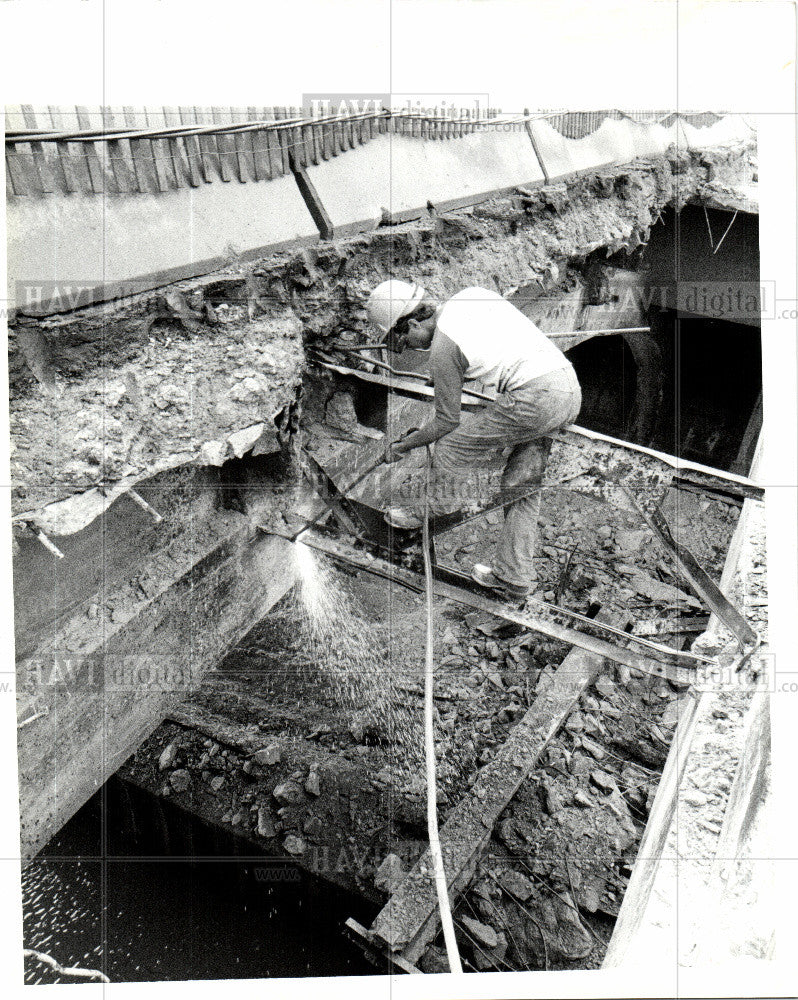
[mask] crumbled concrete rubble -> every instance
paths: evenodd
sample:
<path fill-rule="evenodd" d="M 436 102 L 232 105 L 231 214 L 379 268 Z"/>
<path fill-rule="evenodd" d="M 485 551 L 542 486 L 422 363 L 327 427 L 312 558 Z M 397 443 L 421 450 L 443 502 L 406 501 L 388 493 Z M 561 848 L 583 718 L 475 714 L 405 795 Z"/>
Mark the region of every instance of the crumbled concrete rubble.
<path fill-rule="evenodd" d="M 30 510 L 101 483 L 147 477 L 162 469 L 194 462 L 216 465 L 256 442 L 240 440 L 235 436 L 258 425 L 257 441 L 267 424 L 274 436 L 274 418 L 296 398 L 302 371 L 301 327 L 290 309 L 281 308 L 251 321 L 233 320 L 187 328 L 174 321 L 156 328 L 140 317 L 105 318 L 99 309 L 81 322 L 63 318 L 37 322 L 34 329 L 21 320 L 12 338 L 10 358 L 13 504 L 14 511 Z M 30 342 L 36 338 L 41 364 L 32 375 Z M 276 450 L 270 442 L 264 450 Z"/>
<path fill-rule="evenodd" d="M 664 207 L 702 199 L 711 185 L 732 187 L 752 176 L 753 146 L 702 153 L 684 151 L 653 163 L 644 162 L 483 204 L 456 214 L 435 217 L 231 267 L 227 272 L 173 285 L 168 291 L 137 295 L 116 303 L 43 319 L 19 315 L 10 330 L 10 364 L 13 512 L 29 511 L 97 485 L 149 476 L 164 468 L 195 461 L 215 464 L 235 452 L 230 436 L 271 420 L 297 396 L 302 364 L 301 346 L 329 346 L 332 341 L 355 340 L 366 324 L 363 306 L 368 290 L 386 277 L 412 277 L 441 297 L 474 283 L 496 288 L 504 294 L 534 284 L 549 296 L 565 294 L 579 281 L 573 267 L 595 251 L 630 250 L 644 242 Z"/>
<path fill-rule="evenodd" d="M 623 956 L 623 962 L 668 968 L 726 961 L 743 956 L 767 958 L 773 929 L 772 911 L 778 864 L 772 861 L 774 847 L 760 821 L 772 809 L 772 797 L 768 787 L 769 725 L 754 733 L 756 745 L 746 746 L 746 730 L 756 698 L 765 697 L 757 706 L 768 718 L 769 665 L 767 654 L 760 664 L 755 652 L 747 668 L 739 674 L 723 674 L 707 683 L 700 692 L 694 725 L 684 739 L 691 739 L 690 752 L 679 788 L 676 812 L 669 828 L 640 929 Z M 767 591 L 764 504 L 746 500 L 740 524 L 739 546 L 733 554 L 728 593 L 762 641 L 767 644 Z M 730 796 L 741 763 L 753 768 L 751 759 L 743 761 L 745 755 L 763 760 L 762 780 L 747 787 L 736 817 L 727 815 Z M 736 646 L 727 631 L 713 618 L 710 629 L 693 645 L 695 649 L 718 652 L 721 663 Z M 743 811 L 748 818 L 759 815 L 760 822 L 744 832 Z M 731 834 L 739 823 L 740 842 Z M 758 665 L 760 678 L 753 676 Z"/>
<path fill-rule="evenodd" d="M 423 605 L 419 598 L 363 575 L 354 583 L 341 574 L 335 578 L 356 599 L 375 649 L 384 639 L 387 656 L 375 679 L 380 695 L 355 683 L 355 698 L 341 697 L 340 679 L 308 659 L 290 600 L 259 625 L 122 769 L 120 775 L 273 852 L 288 855 L 321 876 L 356 890 L 380 906 L 426 848 L 423 766 L 421 756 Z M 464 953 L 476 968 L 572 968 L 598 965 L 621 901 L 685 694 L 666 681 L 609 665 L 580 701 L 536 769 L 502 814 L 481 869 L 457 913 L 488 928 L 460 925 Z M 436 745 L 441 823 L 535 699 L 540 679 L 562 662 L 568 647 L 480 613 L 441 603 L 436 614 Z M 635 629 L 658 624 L 657 640 L 679 647 L 707 622 L 690 601 L 667 590 L 639 594 L 624 582 L 639 575 L 687 594 L 686 585 L 630 515 L 599 501 L 547 493 L 541 511 L 544 545 L 539 562 L 539 594 L 584 612 L 595 600 L 610 609 L 628 606 Z M 717 578 L 738 511 L 735 504 L 713 499 L 697 517 L 703 497 L 671 488 L 663 507 L 674 531 Z M 438 558 L 447 563 L 466 566 L 494 544 L 500 517 L 491 514 L 447 536 Z M 173 769 L 189 771 L 192 786 L 178 791 L 170 776 Z M 442 959 L 433 948 L 420 964 L 431 972 Z M 388 621 L 391 629 L 383 636 L 378 623 Z"/>

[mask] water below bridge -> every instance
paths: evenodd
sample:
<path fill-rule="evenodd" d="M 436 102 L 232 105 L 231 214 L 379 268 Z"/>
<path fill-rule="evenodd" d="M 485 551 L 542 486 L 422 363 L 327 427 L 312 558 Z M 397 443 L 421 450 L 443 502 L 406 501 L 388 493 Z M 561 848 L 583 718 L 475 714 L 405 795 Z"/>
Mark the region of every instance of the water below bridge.
<path fill-rule="evenodd" d="M 341 930 L 347 916 L 368 920 L 372 914 L 362 900 L 320 885 L 284 859 L 240 855 L 234 836 L 206 827 L 183 811 L 133 790 L 114 777 L 82 808 L 43 851 L 25 867 L 22 878 L 24 947 L 49 954 L 65 968 L 75 966 L 103 971 L 113 982 L 352 975 L 376 972 Z M 82 982 L 64 977 L 30 957 L 25 963 L 25 983 Z"/>

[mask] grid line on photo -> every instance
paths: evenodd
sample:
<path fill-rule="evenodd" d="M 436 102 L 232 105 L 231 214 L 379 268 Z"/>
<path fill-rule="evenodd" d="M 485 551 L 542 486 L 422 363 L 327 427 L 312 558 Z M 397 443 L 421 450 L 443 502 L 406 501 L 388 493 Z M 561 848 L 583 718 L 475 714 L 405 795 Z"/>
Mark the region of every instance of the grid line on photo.
<path fill-rule="evenodd" d="M 17 322 L 62 335 L 72 314 L 100 327 L 102 473 L 115 462 L 117 353 L 137 316 L 154 316 L 123 363 L 157 372 L 145 392 L 174 389 L 143 435 L 198 467 L 184 483 L 180 463 L 153 487 L 150 457 L 100 511 L 100 605 L 112 605 L 119 589 L 114 519 L 164 509 L 162 532 L 180 531 L 189 572 L 166 581 L 176 595 L 150 633 L 143 627 L 138 666 L 174 685 L 169 715 L 121 761 L 117 727 L 138 673 L 110 678 L 110 651 L 128 624 L 99 611 L 102 647 L 100 850 L 81 859 L 99 865 L 102 971 L 131 970 L 113 947 L 120 871 L 170 884 L 175 867 L 193 880 L 186 904 L 205 928 L 216 866 L 273 892 L 290 869 L 355 888 L 346 938 L 323 921 L 334 899 L 295 886 L 287 895 L 334 937 L 341 967 L 444 971 L 457 953 L 468 971 L 595 967 L 627 945 L 629 897 L 642 909 L 647 871 L 666 881 L 677 945 L 694 927 L 684 879 L 735 857 L 715 854 L 736 774 L 715 795 L 710 773 L 686 754 L 694 717 L 706 746 L 735 758 L 748 706 L 769 682 L 766 650 L 747 648 L 747 629 L 767 627 L 760 482 L 752 471 L 762 410 L 756 309 L 767 296 L 756 269 L 740 263 L 755 239 L 754 129 L 746 116 L 680 108 L 678 87 L 674 111 L 502 111 L 488 105 L 456 110 L 458 95 L 442 95 L 436 108 L 312 113 L 295 108 L 124 108 L 76 110 L 78 128 L 45 134 L 33 108 L 7 142 L 11 203 L 29 208 L 45 198 L 101 198 L 102 274 L 69 289 L 42 282 L 39 315 L 19 308 L 26 286 L 16 286 Z M 478 383 L 465 390 L 445 469 L 447 435 L 410 438 L 419 448 L 348 489 L 394 438 L 448 410 L 441 345 Z M 121 261 L 120 206 L 140 206 L 128 219 L 131 236 L 157 205 L 164 223 L 182 198 L 190 207 L 157 271 L 125 274 L 160 248 Z M 431 709 L 442 864 L 452 890 L 451 915 L 430 874 L 423 712 Z M 249 345 L 282 340 L 297 348 L 285 368 L 304 393 L 278 410 L 263 385 L 284 378 L 278 362 L 248 360 Z M 436 594 L 429 619 L 434 671 L 425 700 L 425 553 L 417 534 L 431 512 Z M 283 198 L 274 215 L 304 230 L 265 246 L 258 211 L 227 215 L 225 205 L 264 205 Z M 710 387 L 695 378 L 721 337 L 746 359 Z M 511 447 L 536 467 L 533 489 L 502 495 Z M 142 854 L 127 825 L 157 816 L 166 839 Z M 238 409 L 214 441 L 214 417 L 229 390 L 240 394 Z M 374 292 L 393 281 L 383 303 L 393 321 L 377 331 Z M 502 324 L 541 338 L 532 360 Z M 220 522 L 248 523 L 218 556 Z M 155 563 L 144 534 L 129 572 Z M 704 802 L 685 797 L 685 775 L 701 776 Z M 459 300 L 491 334 L 475 340 Z M 213 364 L 236 369 L 206 392 Z M 62 445 L 49 450 L 54 469 L 68 450 L 67 417 Z M 70 507 L 82 491 L 68 487 L 50 495 Z M 337 959 L 315 939 L 317 969 Z M 732 557 L 748 566 L 740 581 L 727 573 Z M 135 789 L 135 807 L 120 804 L 120 787 Z M 39 543 L 71 546 L 52 528 Z M 641 276 L 658 267 L 664 276 L 640 289 Z M 733 135 L 742 153 L 714 153 Z M 727 273 L 741 295 L 723 298 Z M 164 436 L 186 430 L 185 449 Z M 287 597 L 275 581 L 299 579 Z M 185 404 L 184 428 L 171 414 Z M 331 836 L 352 843 L 336 853 Z M 209 827 L 217 850 L 203 849 Z"/>

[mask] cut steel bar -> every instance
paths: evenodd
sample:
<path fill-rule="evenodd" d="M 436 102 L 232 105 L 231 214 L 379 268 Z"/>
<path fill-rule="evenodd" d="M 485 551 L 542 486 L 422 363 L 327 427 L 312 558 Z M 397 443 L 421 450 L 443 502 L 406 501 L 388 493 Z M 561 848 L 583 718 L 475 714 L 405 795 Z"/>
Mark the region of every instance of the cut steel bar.
<path fill-rule="evenodd" d="M 606 622 L 597 620 L 572 610 L 529 595 L 527 602 L 551 612 L 591 626 L 605 632 L 654 650 L 666 658 L 664 662 L 677 663 L 681 661 L 694 664 L 713 662 L 712 658 L 698 655 L 666 646 L 648 639 L 639 633 L 629 632 Z M 470 583 L 470 577 L 448 567 L 439 566 L 437 572 L 445 576 L 444 582 L 452 582 L 455 586 Z"/>
<path fill-rule="evenodd" d="M 27 527 L 35 536 L 42 545 L 53 555 L 59 559 L 64 559 L 64 554 L 49 538 L 44 532 L 33 524 L 28 522 Z"/>
<path fill-rule="evenodd" d="M 127 494 L 133 501 L 150 515 L 156 524 L 162 522 L 163 518 L 138 492 L 133 489 L 128 489 Z"/>
<path fill-rule="evenodd" d="M 571 425 L 563 431 L 544 435 L 553 439 L 573 443 L 573 436 L 614 446 L 623 451 L 629 451 L 656 459 L 677 472 L 680 479 L 691 482 L 699 488 L 724 488 L 739 495 L 762 501 L 764 497 L 764 488 L 749 478 L 710 467 L 575 425 Z M 339 374 L 356 378 L 369 383 L 380 385 L 400 395 L 426 400 L 435 397 L 433 388 L 408 379 L 395 379 L 353 368 L 328 362 L 318 362 L 321 367 Z M 471 410 L 479 407 L 480 403 L 493 401 L 494 396 L 468 389 L 463 389 L 463 408 Z"/>
<path fill-rule="evenodd" d="M 390 378 L 358 369 L 354 369 L 324 361 L 318 361 L 321 367 L 339 374 L 355 376 L 363 381 L 384 386 L 392 391 L 415 396 L 419 398 L 430 399 L 434 398 L 434 390 L 431 386 L 422 384 L 414 379 L 399 377 Z M 474 402 L 488 402 L 493 401 L 494 397 L 486 394 L 464 388 L 462 393 L 464 404 L 473 406 Z"/>
<path fill-rule="evenodd" d="M 438 596 L 475 609 L 485 611 L 523 627 L 655 676 L 665 677 L 677 684 L 690 685 L 696 679 L 697 667 L 666 663 L 598 638 L 518 611 L 497 600 L 482 596 L 436 579 L 433 591 Z M 312 534 L 304 527 L 294 534 L 264 524 L 260 529 L 266 533 L 283 535 L 293 541 L 301 534 L 303 543 L 327 555 L 332 559 L 399 584 L 417 593 L 423 592 L 424 585 L 423 577 L 413 571 L 374 556 L 368 551 L 353 549 L 334 539 Z"/>
<path fill-rule="evenodd" d="M 420 969 L 408 961 L 400 954 L 390 954 L 376 941 L 369 930 L 353 918 L 348 918 L 344 926 L 344 932 L 364 953 L 369 960 L 378 968 L 382 968 L 387 964 L 399 971 L 408 974 L 422 974 Z"/>
<path fill-rule="evenodd" d="M 559 339 L 586 334 L 593 336 L 606 336 L 630 334 L 650 333 L 650 326 L 643 326 L 641 327 L 606 329 L 591 329 L 567 331 L 546 332 L 546 337 L 550 339 Z"/>
<path fill-rule="evenodd" d="M 328 496 L 324 497 L 325 503 L 324 507 L 314 518 L 307 522 L 292 535 L 287 536 L 293 543 L 302 535 L 318 524 L 323 517 L 331 510 L 339 511 L 341 506 L 341 499 L 353 490 L 381 465 L 385 460 L 385 452 L 383 452 L 359 474 L 357 478 L 342 490 L 331 490 Z"/>
<path fill-rule="evenodd" d="M 697 593 L 744 646 L 755 646 L 759 640 L 756 634 L 743 616 L 730 602 L 688 549 L 674 539 L 669 526 L 658 508 L 647 510 L 624 486 L 624 491 L 661 543 L 672 556 Z"/>
<path fill-rule="evenodd" d="M 344 494 L 340 492 L 331 478 L 320 464 L 306 449 L 302 448 L 299 453 L 299 464 L 301 470 L 310 484 L 328 506 L 326 510 L 332 511 L 343 529 L 354 536 L 359 536 L 365 532 L 365 528 L 357 512 L 347 500 Z"/>

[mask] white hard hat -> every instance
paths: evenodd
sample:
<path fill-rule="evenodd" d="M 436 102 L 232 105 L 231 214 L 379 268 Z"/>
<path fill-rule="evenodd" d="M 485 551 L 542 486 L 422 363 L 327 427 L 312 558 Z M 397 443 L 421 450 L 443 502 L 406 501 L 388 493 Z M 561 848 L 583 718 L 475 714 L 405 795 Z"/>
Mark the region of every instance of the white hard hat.
<path fill-rule="evenodd" d="M 420 285 L 399 280 L 388 280 L 377 286 L 371 293 L 366 305 L 366 309 L 370 320 L 386 334 L 403 317 L 414 311 L 426 296 L 426 290 Z"/>

